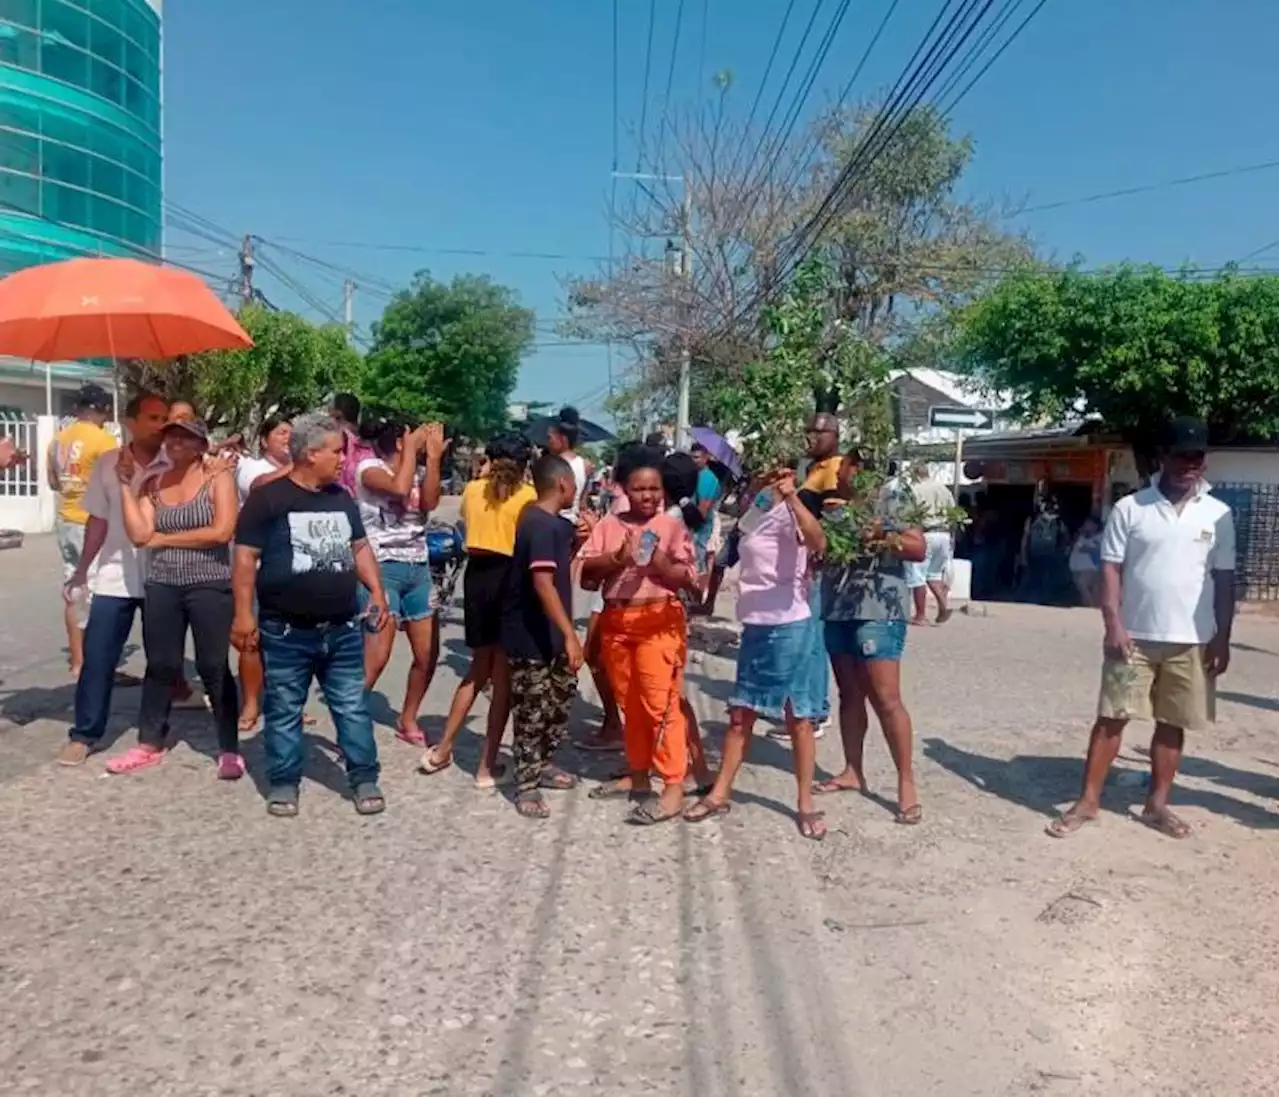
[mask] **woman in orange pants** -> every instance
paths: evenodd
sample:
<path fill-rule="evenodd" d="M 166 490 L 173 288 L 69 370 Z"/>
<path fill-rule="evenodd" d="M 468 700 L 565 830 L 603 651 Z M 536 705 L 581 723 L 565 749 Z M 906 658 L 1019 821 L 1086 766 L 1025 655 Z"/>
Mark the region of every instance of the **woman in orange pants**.
<path fill-rule="evenodd" d="M 629 446 L 618 452 L 617 479 L 629 498 L 628 511 L 601 519 L 583 550 L 583 585 L 599 585 L 606 605 L 600 621 L 600 654 L 610 684 L 624 715 L 624 737 L 628 774 L 592 791 L 592 798 L 641 797 L 649 792 L 652 773 L 656 773 L 664 785 L 656 807 L 641 803 L 629 818 L 634 824 L 650 825 L 677 817 L 682 812 L 688 759 L 688 729 L 682 705 L 687 638 L 685 612 L 677 596 L 681 589 L 698 589 L 691 540 L 681 519 L 666 513 L 660 468 L 663 454 L 649 447 Z"/>

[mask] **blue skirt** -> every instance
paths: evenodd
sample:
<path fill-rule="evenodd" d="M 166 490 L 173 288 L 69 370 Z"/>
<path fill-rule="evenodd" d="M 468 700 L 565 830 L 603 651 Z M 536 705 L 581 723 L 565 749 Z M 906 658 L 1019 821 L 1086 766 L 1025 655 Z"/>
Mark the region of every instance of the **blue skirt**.
<path fill-rule="evenodd" d="M 734 688 L 728 706 L 748 709 L 761 716 L 782 721 L 788 701 L 796 719 L 821 720 L 828 715 L 828 662 L 822 641 L 821 620 L 811 619 L 778 625 L 744 625 Z"/>

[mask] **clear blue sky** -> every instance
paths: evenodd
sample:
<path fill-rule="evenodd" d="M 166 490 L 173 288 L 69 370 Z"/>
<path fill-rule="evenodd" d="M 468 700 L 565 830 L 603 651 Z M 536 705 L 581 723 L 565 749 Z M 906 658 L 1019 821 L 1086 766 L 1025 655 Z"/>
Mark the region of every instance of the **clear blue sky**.
<path fill-rule="evenodd" d="M 476 270 L 514 287 L 537 314 L 545 343 L 558 312 L 558 273 L 591 268 L 590 261 L 432 254 L 433 247 L 603 255 L 608 245 L 606 210 L 612 139 L 610 3 L 606 0 L 505 0 L 460 4 L 405 0 L 177 0 L 166 5 L 166 185 L 168 197 L 232 232 L 293 239 L 297 249 L 398 285 L 423 267 L 439 278 Z M 972 193 L 1048 202 L 1277 159 L 1277 9 L 1274 0 L 1052 0 L 958 108 L 954 126 L 975 136 L 978 153 L 965 185 Z M 1024 222 L 1047 255 L 1083 255 L 1090 265 L 1126 259 L 1218 266 L 1277 239 L 1277 173 L 1270 170 L 1025 216 Z M 702 0 L 687 0 L 671 100 L 686 105 L 711 92 L 711 74 L 730 69 L 739 111 L 748 109 L 785 6 L 780 0 L 707 0 L 707 31 L 702 51 Z M 582 401 L 584 412 L 598 411 L 607 375 L 602 347 L 545 347 L 525 361 L 517 397 Z M 623 167 L 635 165 L 626 134 L 639 118 L 649 0 L 620 0 Z M 902 0 L 860 83 L 865 94 L 893 82 L 938 6 Z M 856 0 L 836 39 L 811 101 L 844 83 L 888 0 Z M 649 119 L 660 116 L 679 0 L 658 0 Z M 175 231 L 173 257 L 230 274 L 234 256 Z M 340 278 L 281 256 L 288 273 L 337 311 Z M 264 270 L 258 284 L 278 303 L 297 308 L 297 298 Z M 423 247 L 423 253 L 334 247 L 331 240 Z M 361 289 L 357 320 L 373 320 L 384 302 Z M 794 42 L 812 4 L 798 0 L 789 40 Z M 1249 262 L 1275 264 L 1274 247 Z"/>

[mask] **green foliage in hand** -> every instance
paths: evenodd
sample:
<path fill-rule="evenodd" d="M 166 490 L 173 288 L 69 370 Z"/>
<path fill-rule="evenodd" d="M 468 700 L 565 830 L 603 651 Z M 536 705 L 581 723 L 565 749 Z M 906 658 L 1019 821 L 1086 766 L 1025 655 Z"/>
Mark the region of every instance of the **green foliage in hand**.
<path fill-rule="evenodd" d="M 513 291 L 479 276 L 458 276 L 449 283 L 437 282 L 424 272 L 416 275 L 412 287 L 390 303 L 373 329 L 373 342 L 363 394 L 369 406 L 420 420 L 438 419 L 466 437 L 485 438 L 506 428 L 508 403 L 517 380 L 520 362 L 533 340 L 534 313 L 518 305 Z"/>

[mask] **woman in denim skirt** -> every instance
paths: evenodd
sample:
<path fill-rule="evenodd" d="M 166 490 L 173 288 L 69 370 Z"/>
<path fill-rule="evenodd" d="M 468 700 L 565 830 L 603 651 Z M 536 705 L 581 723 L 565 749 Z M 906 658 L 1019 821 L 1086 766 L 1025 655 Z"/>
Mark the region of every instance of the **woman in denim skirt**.
<path fill-rule="evenodd" d="M 763 490 L 755 494 L 752 513 L 741 522 L 738 616 L 744 627 L 720 771 L 710 792 L 685 813 L 686 821 L 699 822 L 728 813 L 733 782 L 746 756 L 752 730 L 758 716 L 784 721 L 791 737 L 797 784 L 797 823 L 803 837 L 820 841 L 827 832 L 822 813 L 814 811 L 815 721 L 825 715 L 824 691 L 820 690 L 812 659 L 809 558 L 825 551 L 826 539 L 820 524 L 797 495 L 794 471 L 784 470 L 767 478 Z M 819 660 L 818 674 L 826 675 L 825 660 Z"/>
<path fill-rule="evenodd" d="M 355 471 L 355 497 L 369 542 L 379 566 L 393 627 L 365 633 L 365 688 L 373 689 L 390 658 L 396 632 L 404 631 L 413 653 L 401 712 L 397 720 L 396 738 L 413 746 L 425 747 L 427 741 L 417 721 L 434 666 L 432 655 L 436 627 L 426 532 L 428 514 L 439 505 L 441 460 L 445 446 L 442 426 L 436 422 L 413 430 L 399 422 L 386 419 L 368 432 L 374 456 L 360 460 Z M 359 591 L 361 612 L 368 606 L 368 592 L 362 586 Z"/>

